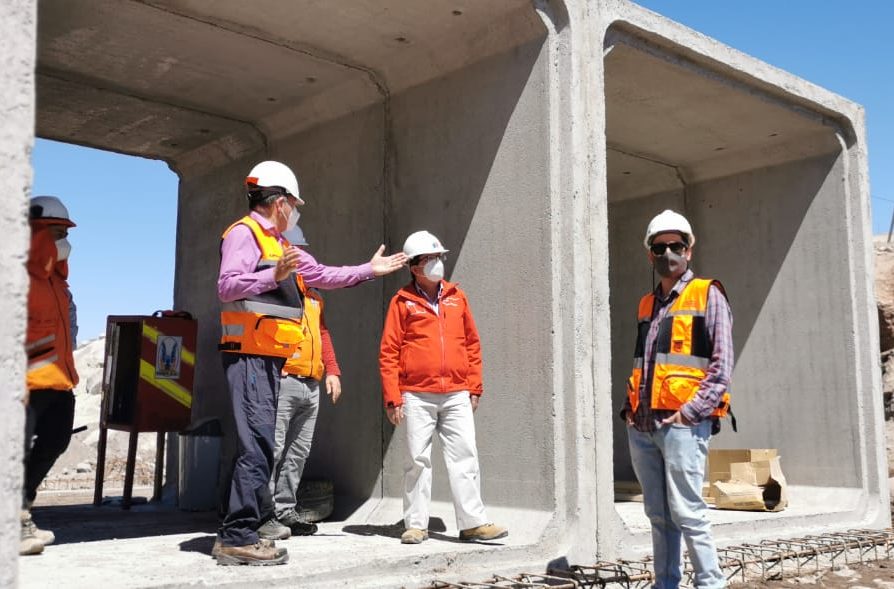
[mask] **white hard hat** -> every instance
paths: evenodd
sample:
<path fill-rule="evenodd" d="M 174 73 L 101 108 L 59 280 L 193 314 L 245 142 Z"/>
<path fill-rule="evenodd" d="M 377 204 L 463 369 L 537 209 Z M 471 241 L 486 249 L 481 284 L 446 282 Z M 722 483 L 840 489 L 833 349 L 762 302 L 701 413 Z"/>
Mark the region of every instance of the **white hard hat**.
<path fill-rule="evenodd" d="M 681 234 L 686 237 L 688 246 L 694 245 L 695 237 L 692 231 L 691 226 L 687 219 L 682 215 L 671 210 L 667 209 L 656 216 L 650 221 L 645 235 L 644 242 L 645 247 L 648 248 L 651 244 L 652 239 L 659 234 L 670 232 L 676 232 Z"/>
<path fill-rule="evenodd" d="M 276 161 L 268 160 L 255 165 L 249 173 L 245 180 L 246 185 L 253 185 L 267 188 L 278 187 L 286 190 L 289 194 L 297 199 L 299 204 L 305 204 L 299 194 L 299 190 L 297 178 L 290 168 L 284 164 Z"/>
<path fill-rule="evenodd" d="M 72 227 L 77 226 L 70 218 L 68 211 L 59 198 L 52 196 L 36 196 L 31 199 L 29 211 L 29 221 L 45 221 L 49 224 L 60 224 Z"/>
<path fill-rule="evenodd" d="M 439 239 L 428 231 L 423 230 L 412 233 L 406 240 L 403 247 L 403 253 L 411 260 L 417 256 L 436 253 L 446 253 L 448 250 L 443 247 Z"/>

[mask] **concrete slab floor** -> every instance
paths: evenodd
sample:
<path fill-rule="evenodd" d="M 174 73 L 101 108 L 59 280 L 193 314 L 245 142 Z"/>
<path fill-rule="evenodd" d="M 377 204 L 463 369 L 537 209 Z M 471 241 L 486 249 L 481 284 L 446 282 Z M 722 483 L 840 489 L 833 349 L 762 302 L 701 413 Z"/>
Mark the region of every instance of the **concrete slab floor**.
<path fill-rule="evenodd" d="M 801 486 L 788 486 L 789 507 L 779 512 L 757 512 L 709 509 L 709 519 L 716 533 L 723 534 L 723 528 L 732 524 L 768 521 L 792 520 L 792 526 L 797 525 L 799 520 L 822 514 L 851 511 L 857 509 L 861 495 L 861 489 L 848 488 Z M 641 502 L 619 502 L 614 505 L 618 513 L 628 530 L 632 532 L 649 532 L 650 526 Z"/>
<path fill-rule="evenodd" d="M 464 556 L 479 552 L 512 550 L 534 541 L 535 535 L 523 531 L 498 542 L 475 544 L 459 542 L 456 530 L 451 528 L 452 510 L 446 505 L 434 504 L 430 540 L 415 546 L 400 545 L 399 540 L 403 527 L 399 519 L 389 519 L 392 523 L 323 522 L 316 536 L 294 538 L 276 543 L 289 549 L 291 562 L 283 566 L 263 567 L 220 567 L 210 557 L 218 522 L 214 512 L 184 512 L 170 506 L 157 504 L 138 504 L 128 512 L 113 504 L 95 508 L 84 494 L 76 497 L 82 502 L 72 505 L 47 505 L 61 502 L 46 492 L 33 512 L 38 526 L 55 531 L 57 541 L 38 556 L 22 557 L 19 561 L 20 588 L 41 588 L 56 585 L 63 579 L 67 588 L 121 587 L 254 586 L 262 582 L 265 586 L 340 587 L 418 587 L 426 585 L 436 577 L 441 561 L 446 575 L 455 576 Z M 376 519 L 392 515 L 393 506 L 373 511 Z M 538 563 L 536 569 L 543 569 L 546 563 Z"/>

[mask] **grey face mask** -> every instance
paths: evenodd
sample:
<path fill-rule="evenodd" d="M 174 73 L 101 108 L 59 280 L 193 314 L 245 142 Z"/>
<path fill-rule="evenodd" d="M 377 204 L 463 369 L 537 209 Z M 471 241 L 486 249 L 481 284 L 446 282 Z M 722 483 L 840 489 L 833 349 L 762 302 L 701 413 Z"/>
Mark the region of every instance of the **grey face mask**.
<path fill-rule="evenodd" d="M 668 248 L 662 256 L 655 256 L 653 265 L 656 272 L 663 278 L 667 278 L 682 275 L 688 266 L 688 262 L 682 254 L 675 254 Z"/>

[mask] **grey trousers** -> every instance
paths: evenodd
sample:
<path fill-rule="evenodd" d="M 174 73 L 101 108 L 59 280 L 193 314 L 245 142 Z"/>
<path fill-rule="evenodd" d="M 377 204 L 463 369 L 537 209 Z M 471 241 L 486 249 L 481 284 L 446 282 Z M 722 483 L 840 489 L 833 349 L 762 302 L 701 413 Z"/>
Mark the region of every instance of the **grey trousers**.
<path fill-rule="evenodd" d="M 282 378 L 276 416 L 273 478 L 270 483 L 276 516 L 280 517 L 296 507 L 298 488 L 311 447 L 319 406 L 320 382 L 309 378 L 300 378 L 290 375 Z"/>

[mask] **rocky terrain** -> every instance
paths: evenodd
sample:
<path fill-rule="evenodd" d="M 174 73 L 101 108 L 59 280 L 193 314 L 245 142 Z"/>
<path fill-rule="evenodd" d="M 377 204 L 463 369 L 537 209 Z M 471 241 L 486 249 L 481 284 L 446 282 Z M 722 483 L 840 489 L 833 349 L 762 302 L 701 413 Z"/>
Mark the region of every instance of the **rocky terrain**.
<path fill-rule="evenodd" d="M 73 435 L 69 447 L 54 466 L 41 488 L 51 490 L 89 489 L 94 486 L 99 431 L 101 392 L 105 338 L 101 337 L 86 342 L 77 348 L 74 355 L 80 381 L 75 390 L 76 403 L 74 427 L 86 426 L 87 430 Z M 106 457 L 105 488 L 119 488 L 123 483 L 129 433 L 109 430 Z M 155 459 L 155 434 L 140 434 L 135 475 L 135 485 L 149 485 L 152 481 Z"/>

